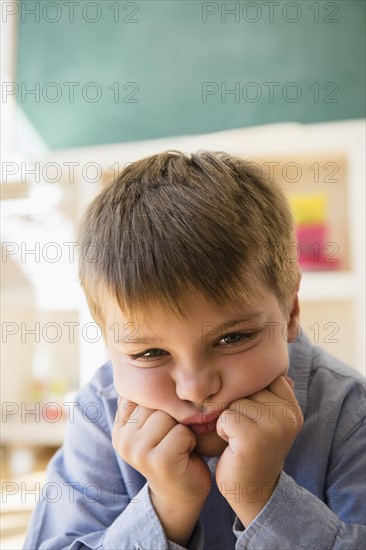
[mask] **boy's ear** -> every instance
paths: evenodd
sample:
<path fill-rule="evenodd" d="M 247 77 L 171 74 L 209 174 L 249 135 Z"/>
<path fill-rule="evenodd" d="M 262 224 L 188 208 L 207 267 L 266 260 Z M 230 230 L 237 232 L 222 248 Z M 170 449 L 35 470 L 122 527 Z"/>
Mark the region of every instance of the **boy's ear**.
<path fill-rule="evenodd" d="M 289 316 L 287 332 L 288 338 L 288 342 L 292 342 L 298 338 L 300 329 L 300 307 L 298 294 L 300 283 L 301 277 L 300 275 L 297 288 L 292 307 Z"/>

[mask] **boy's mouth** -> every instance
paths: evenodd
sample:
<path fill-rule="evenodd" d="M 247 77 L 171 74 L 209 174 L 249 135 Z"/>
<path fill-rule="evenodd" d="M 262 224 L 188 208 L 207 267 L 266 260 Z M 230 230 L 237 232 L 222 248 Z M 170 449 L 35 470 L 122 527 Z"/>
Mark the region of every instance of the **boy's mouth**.
<path fill-rule="evenodd" d="M 191 424 L 187 426 L 197 435 L 202 435 L 211 433 L 215 431 L 216 431 L 216 426 L 217 420 L 214 420 L 209 422 L 200 424 Z"/>
<path fill-rule="evenodd" d="M 194 433 L 198 435 L 207 434 L 212 432 L 216 430 L 216 424 L 219 417 L 222 411 L 218 411 L 211 413 L 200 413 L 188 418 L 180 423 L 188 426 Z"/>

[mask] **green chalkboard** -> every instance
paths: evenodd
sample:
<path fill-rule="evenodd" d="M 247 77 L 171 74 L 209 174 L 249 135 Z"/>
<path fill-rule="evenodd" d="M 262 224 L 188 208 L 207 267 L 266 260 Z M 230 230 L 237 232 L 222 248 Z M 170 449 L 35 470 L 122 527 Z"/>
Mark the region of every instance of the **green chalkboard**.
<path fill-rule="evenodd" d="M 76 1 L 21 0 L 18 7 L 17 100 L 50 148 L 72 147 L 202 133 L 266 123 L 292 121 L 307 123 L 364 117 L 365 71 L 365 4 L 363 0 L 315 1 L 311 0 L 281 1 L 202 2 L 185 0 L 159 1 L 80 0 Z"/>

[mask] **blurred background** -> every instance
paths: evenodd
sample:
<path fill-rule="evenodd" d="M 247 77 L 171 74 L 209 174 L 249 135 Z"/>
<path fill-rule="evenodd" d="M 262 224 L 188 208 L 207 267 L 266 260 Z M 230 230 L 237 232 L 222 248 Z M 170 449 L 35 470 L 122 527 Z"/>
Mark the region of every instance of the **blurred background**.
<path fill-rule="evenodd" d="M 188 152 L 202 148 L 227 150 L 254 162 L 258 169 L 281 184 L 289 199 L 297 224 L 297 241 L 288 259 L 299 262 L 304 276 L 301 290 L 302 328 L 311 339 L 359 371 L 364 372 L 364 316 L 365 46 L 365 3 L 357 0 L 317 1 L 237 2 L 82 0 L 77 2 L 18 0 L 1 2 L 1 116 L 1 197 L 2 231 L 1 288 L 2 363 L 1 367 L 2 545 L 3 549 L 20 548 L 30 513 L 41 494 L 45 464 L 62 442 L 67 413 L 78 389 L 107 358 L 99 328 L 91 318 L 77 280 L 78 245 L 75 230 L 85 206 L 128 162 L 165 149 L 179 149 Z"/>

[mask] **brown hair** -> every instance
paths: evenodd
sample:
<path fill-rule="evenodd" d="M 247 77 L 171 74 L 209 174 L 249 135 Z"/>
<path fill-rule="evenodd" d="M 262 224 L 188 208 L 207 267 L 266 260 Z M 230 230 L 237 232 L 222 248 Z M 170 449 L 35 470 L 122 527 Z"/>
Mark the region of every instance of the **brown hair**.
<path fill-rule="evenodd" d="M 84 214 L 79 233 L 80 251 L 79 275 L 92 314 L 96 321 L 103 326 L 103 292 L 116 299 L 121 309 L 130 319 L 142 316 L 148 307 L 155 307 L 158 314 L 168 310 L 184 318 L 183 301 L 186 292 L 199 292 L 214 305 L 224 308 L 241 301 L 251 304 L 254 297 L 265 290 L 274 292 L 283 311 L 288 313 L 293 303 L 298 282 L 299 270 L 297 262 L 288 260 L 288 246 L 295 241 L 293 219 L 285 197 L 277 185 L 268 181 L 253 168 L 253 164 L 223 152 L 200 151 L 189 156 L 177 151 L 166 151 L 127 165 L 118 178 L 107 186 L 91 203 Z"/>

